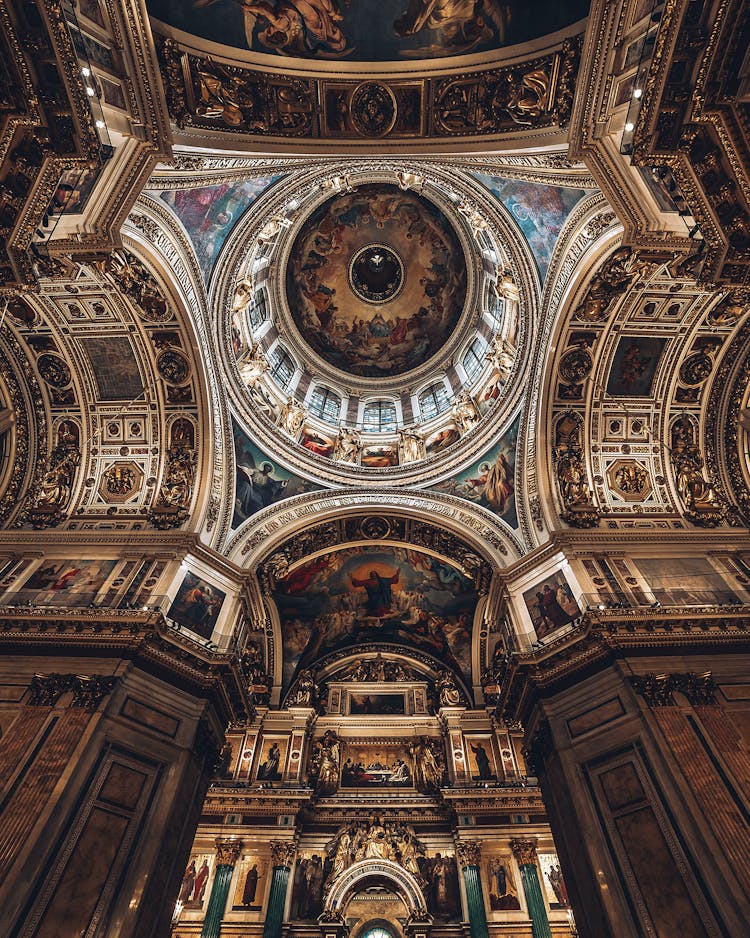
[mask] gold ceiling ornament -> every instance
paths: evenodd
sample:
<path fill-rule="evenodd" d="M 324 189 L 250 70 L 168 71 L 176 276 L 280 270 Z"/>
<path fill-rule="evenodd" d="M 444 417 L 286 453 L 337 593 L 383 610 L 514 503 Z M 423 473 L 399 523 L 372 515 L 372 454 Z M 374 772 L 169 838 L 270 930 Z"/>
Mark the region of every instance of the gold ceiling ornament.
<path fill-rule="evenodd" d="M 163 530 L 180 526 L 188 519 L 195 484 L 196 472 L 195 431 L 192 423 L 185 418 L 180 418 L 172 424 L 163 481 L 149 518 L 154 527 Z"/>
<path fill-rule="evenodd" d="M 32 491 L 32 504 L 26 514 L 33 527 L 38 529 L 55 527 L 63 521 L 70 502 L 77 470 L 81 460 L 80 439 L 80 430 L 73 420 L 65 420 L 59 426 L 57 432 L 57 443 L 50 457 L 48 468 Z"/>
<path fill-rule="evenodd" d="M 582 420 L 579 415 L 569 413 L 561 416 L 557 422 L 555 433 L 555 471 L 564 508 L 560 518 L 575 527 L 586 528 L 598 526 L 600 514 L 593 501 L 592 494 L 587 481 L 583 453 L 583 429 Z"/>
<path fill-rule="evenodd" d="M 725 519 L 727 512 L 726 506 L 720 497 L 713 482 L 705 477 L 704 461 L 697 443 L 697 426 L 688 416 L 682 416 L 672 426 L 670 437 L 671 443 L 670 453 L 676 488 L 685 509 L 685 515 L 697 525 L 704 527 L 715 527 Z"/>

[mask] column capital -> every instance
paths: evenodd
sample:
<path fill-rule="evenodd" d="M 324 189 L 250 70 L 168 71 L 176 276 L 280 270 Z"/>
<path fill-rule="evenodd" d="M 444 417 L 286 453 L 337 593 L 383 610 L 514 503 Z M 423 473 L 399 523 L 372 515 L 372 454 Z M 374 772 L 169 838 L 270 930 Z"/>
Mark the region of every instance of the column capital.
<path fill-rule="evenodd" d="M 673 692 L 675 685 L 672 675 L 666 674 L 654 674 L 650 673 L 645 675 L 633 675 L 630 679 L 633 688 L 636 693 L 642 696 L 648 707 L 652 709 L 657 707 L 674 706 Z"/>
<path fill-rule="evenodd" d="M 510 847 L 519 865 L 536 865 L 537 851 L 536 841 L 528 840 L 515 839 L 510 842 Z"/>
<path fill-rule="evenodd" d="M 238 860 L 241 848 L 241 842 L 236 840 L 225 840 L 218 837 L 215 841 L 215 845 L 217 864 L 234 866 Z"/>
<path fill-rule="evenodd" d="M 296 847 L 294 843 L 290 841 L 271 840 L 270 846 L 273 867 L 282 867 L 291 868 L 296 851 Z"/>
<path fill-rule="evenodd" d="M 481 857 L 481 842 L 473 840 L 456 840 L 455 847 L 459 865 L 462 869 L 468 866 L 479 866 Z"/>
<path fill-rule="evenodd" d="M 715 695 L 716 685 L 711 672 L 707 671 L 701 674 L 687 673 L 673 675 L 675 688 L 684 695 L 692 706 L 711 705 L 716 703 Z"/>

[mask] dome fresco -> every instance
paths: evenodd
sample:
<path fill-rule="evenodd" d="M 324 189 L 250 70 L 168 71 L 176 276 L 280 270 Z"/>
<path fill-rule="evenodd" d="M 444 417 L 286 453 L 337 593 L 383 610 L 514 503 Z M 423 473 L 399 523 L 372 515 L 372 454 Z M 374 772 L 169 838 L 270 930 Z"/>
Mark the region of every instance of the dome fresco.
<path fill-rule="evenodd" d="M 317 207 L 303 225 L 292 246 L 286 270 L 286 296 L 295 323 L 306 343 L 325 361 L 344 372 L 363 377 L 394 377 L 418 367 L 438 352 L 459 321 L 466 297 L 466 260 L 454 230 L 442 211 L 419 194 L 385 183 L 371 183 L 337 195 Z"/>
<path fill-rule="evenodd" d="M 148 12 L 157 20 L 211 42 L 261 53 L 302 58 L 367 62 L 425 59 L 489 51 L 534 40 L 574 24 L 588 14 L 589 0 L 520 2 L 448 0 L 358 0 L 354 3 L 340 3 L 335 0 L 178 0 L 148 0 Z"/>

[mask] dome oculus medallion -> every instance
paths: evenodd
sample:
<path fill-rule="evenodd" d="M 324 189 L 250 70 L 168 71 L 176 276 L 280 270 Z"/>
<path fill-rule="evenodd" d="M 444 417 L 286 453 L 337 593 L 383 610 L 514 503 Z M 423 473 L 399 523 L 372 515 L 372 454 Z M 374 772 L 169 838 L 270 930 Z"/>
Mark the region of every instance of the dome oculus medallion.
<path fill-rule="evenodd" d="M 387 183 L 367 183 L 353 191 L 339 193 L 316 208 L 302 226 L 292 246 L 286 272 L 287 299 L 294 323 L 307 344 L 324 360 L 341 371 L 363 377 L 395 377 L 420 366 L 438 352 L 454 330 L 460 318 L 466 298 L 466 260 L 457 235 L 443 212 L 422 196 Z"/>

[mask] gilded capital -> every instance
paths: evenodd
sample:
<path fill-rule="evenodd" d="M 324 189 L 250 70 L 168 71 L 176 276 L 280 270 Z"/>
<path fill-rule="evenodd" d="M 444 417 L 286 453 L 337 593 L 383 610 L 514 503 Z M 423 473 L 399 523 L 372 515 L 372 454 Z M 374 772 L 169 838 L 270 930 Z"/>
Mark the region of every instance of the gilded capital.
<path fill-rule="evenodd" d="M 296 852 L 296 848 L 293 842 L 272 840 L 270 844 L 272 863 L 274 867 L 283 866 L 289 868 L 292 864 Z"/>
<path fill-rule="evenodd" d="M 241 846 L 241 842 L 236 840 L 224 840 L 218 837 L 215 842 L 216 858 L 218 865 L 235 865 L 239 857 Z"/>
<path fill-rule="evenodd" d="M 537 856 L 536 842 L 531 840 L 524 840 L 516 839 L 510 842 L 511 850 L 519 865 L 535 865 Z"/>
<path fill-rule="evenodd" d="M 456 855 L 461 868 L 469 866 L 479 866 L 481 857 L 481 846 L 478 841 L 466 840 L 458 840 L 455 845 L 456 849 Z"/>

